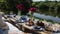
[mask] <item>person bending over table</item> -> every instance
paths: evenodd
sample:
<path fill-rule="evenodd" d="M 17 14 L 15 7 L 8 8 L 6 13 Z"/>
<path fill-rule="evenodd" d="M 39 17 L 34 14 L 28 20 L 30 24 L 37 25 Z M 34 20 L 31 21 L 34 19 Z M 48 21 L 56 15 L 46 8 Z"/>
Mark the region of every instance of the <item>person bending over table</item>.
<path fill-rule="evenodd" d="M 36 25 L 40 27 L 40 30 L 44 30 L 45 28 L 45 27 L 44 23 L 37 21 Z"/>
<path fill-rule="evenodd" d="M 2 14 L 0 12 L 0 34 L 8 34 L 9 27 L 8 26 L 2 19 Z"/>
<path fill-rule="evenodd" d="M 27 25 L 30 26 L 34 25 L 34 23 L 30 18 L 27 22 Z"/>

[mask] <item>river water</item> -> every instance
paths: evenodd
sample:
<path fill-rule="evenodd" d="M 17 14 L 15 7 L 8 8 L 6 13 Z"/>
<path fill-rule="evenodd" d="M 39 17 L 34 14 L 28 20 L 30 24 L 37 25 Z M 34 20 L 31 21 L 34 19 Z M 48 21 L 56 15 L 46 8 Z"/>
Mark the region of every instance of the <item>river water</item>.
<path fill-rule="evenodd" d="M 60 18 L 47 15 L 36 13 L 34 13 L 33 16 L 44 19 L 48 20 L 52 20 L 52 21 L 60 23 Z"/>

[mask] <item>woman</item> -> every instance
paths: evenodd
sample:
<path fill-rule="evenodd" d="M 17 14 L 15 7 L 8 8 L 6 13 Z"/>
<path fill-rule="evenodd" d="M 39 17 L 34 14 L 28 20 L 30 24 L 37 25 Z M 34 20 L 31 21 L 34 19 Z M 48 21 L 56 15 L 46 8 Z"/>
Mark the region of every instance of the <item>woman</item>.
<path fill-rule="evenodd" d="M 6 23 L 2 20 L 2 14 L 0 12 L 0 34 L 8 34 L 8 30 L 9 28 Z"/>
<path fill-rule="evenodd" d="M 30 18 L 27 23 L 27 25 L 32 26 L 34 25 L 34 23 Z"/>
<path fill-rule="evenodd" d="M 37 21 L 37 26 L 40 26 L 40 30 L 43 30 L 41 31 L 45 30 L 45 26 L 44 23 Z"/>

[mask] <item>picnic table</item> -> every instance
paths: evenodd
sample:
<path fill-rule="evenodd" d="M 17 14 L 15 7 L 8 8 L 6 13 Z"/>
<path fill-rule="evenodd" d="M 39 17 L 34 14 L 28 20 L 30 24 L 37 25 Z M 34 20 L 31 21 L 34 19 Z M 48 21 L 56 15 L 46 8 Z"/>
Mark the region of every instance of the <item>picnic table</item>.
<path fill-rule="evenodd" d="M 36 32 L 36 33 L 47 33 L 47 31 L 41 32 L 41 31 L 36 31 L 34 30 L 34 26 L 28 26 L 28 25 L 26 25 L 26 23 L 16 23 L 16 19 L 13 18 L 7 18 L 8 21 L 10 21 L 10 23 L 11 23 L 19 27 L 18 28 L 20 28 L 21 30 L 26 31 L 27 30 L 31 32 Z M 48 22 L 45 21 L 42 21 L 45 24 L 46 29 L 48 29 L 48 30 L 55 30 L 55 29 L 53 29 L 54 26 L 47 26 L 47 24 L 49 24 Z M 50 31 L 49 33 L 51 33 Z M 54 25 L 54 24 L 51 24 Z M 16 23 L 16 24 L 15 23 Z M 56 27 L 55 28 L 56 28 Z"/>
<path fill-rule="evenodd" d="M 21 29 L 22 31 L 27 31 L 27 32 L 29 31 L 29 32 L 35 32 L 35 33 L 39 33 L 39 34 L 43 32 L 37 31 L 34 30 L 34 26 L 28 26 L 28 25 L 26 25 L 26 23 L 18 23 L 13 25 L 14 25 L 18 26 L 19 29 Z M 11 18 L 10 19 L 12 21 L 12 23 L 15 23 L 16 20 Z M 44 32 L 43 33 L 46 33 L 47 31 Z M 28 30 L 28 31 L 27 30 Z"/>
<path fill-rule="evenodd" d="M 34 26 L 28 26 L 28 25 L 26 25 L 26 23 L 19 23 L 17 25 L 19 28 L 22 29 L 23 31 L 27 31 L 27 32 L 29 31 L 30 32 L 33 33 L 33 32 L 38 34 L 52 34 L 52 33 L 44 30 L 44 31 L 40 31 L 38 30 L 37 32 L 34 28 Z M 27 30 L 28 30 L 28 31 Z"/>

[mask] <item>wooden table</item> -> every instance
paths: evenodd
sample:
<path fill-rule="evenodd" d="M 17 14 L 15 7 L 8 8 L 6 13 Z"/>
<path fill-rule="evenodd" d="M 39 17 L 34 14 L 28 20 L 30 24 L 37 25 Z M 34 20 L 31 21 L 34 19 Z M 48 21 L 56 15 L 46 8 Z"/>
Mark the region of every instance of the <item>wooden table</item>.
<path fill-rule="evenodd" d="M 19 23 L 17 24 L 16 25 L 17 27 L 23 31 L 26 31 L 27 29 L 27 33 L 29 30 L 29 32 L 33 32 L 41 34 L 42 33 L 46 33 L 47 34 L 47 31 L 42 32 L 38 31 L 35 31 L 33 27 L 34 26 L 29 26 L 25 24 L 27 23 Z M 15 25 L 15 23 L 16 20 L 11 18 L 9 18 L 9 21 L 12 21 L 9 23 L 13 23 L 11 24 Z M 48 33 L 50 33 L 49 31 Z"/>
<path fill-rule="evenodd" d="M 27 31 L 32 32 L 40 34 L 44 34 L 42 33 L 47 34 L 52 34 L 49 32 L 45 31 L 43 32 L 39 31 L 35 31 L 33 27 L 34 26 L 29 26 L 25 24 L 27 23 L 20 23 L 16 24 L 17 27 L 23 31 L 25 31 L 29 32 Z M 16 20 L 12 18 L 9 18 L 9 21 L 12 21 L 13 24 L 16 25 L 14 24 Z"/>
<path fill-rule="evenodd" d="M 33 26 L 27 26 L 26 23 L 18 23 L 17 26 L 24 31 L 27 31 L 27 32 L 30 31 L 32 33 L 34 32 L 34 33 L 37 33 L 37 34 L 52 34 L 51 32 L 47 32 L 47 31 L 36 31 L 34 30 Z M 29 30 L 27 31 L 27 30 Z"/>
<path fill-rule="evenodd" d="M 16 20 L 12 18 L 9 19 L 14 22 L 16 21 Z"/>

